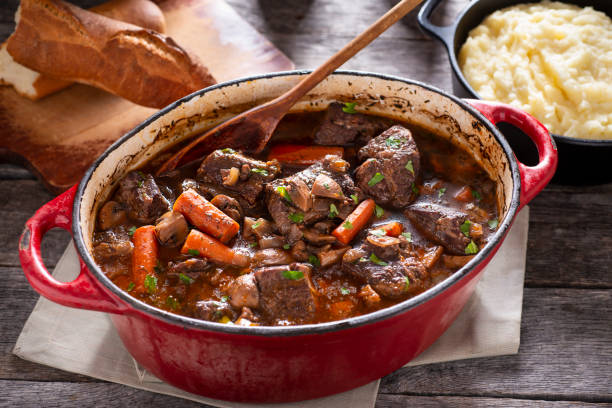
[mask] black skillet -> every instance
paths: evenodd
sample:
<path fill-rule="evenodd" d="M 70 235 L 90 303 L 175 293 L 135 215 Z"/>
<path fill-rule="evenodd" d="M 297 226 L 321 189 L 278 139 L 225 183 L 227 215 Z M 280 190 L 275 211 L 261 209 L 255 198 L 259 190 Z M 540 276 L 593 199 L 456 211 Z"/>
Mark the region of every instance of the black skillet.
<path fill-rule="evenodd" d="M 481 98 L 468 83 L 460 70 L 457 59 L 457 53 L 471 30 L 481 23 L 485 17 L 499 9 L 513 5 L 523 3 L 538 2 L 534 0 L 478 0 L 474 1 L 460 13 L 454 23 L 448 26 L 436 26 L 429 19 L 434 10 L 443 0 L 427 0 L 419 11 L 418 22 L 423 30 L 441 41 L 446 47 L 453 72 L 453 91 L 455 95 L 466 98 Z M 553 182 L 565 184 L 598 184 L 612 181 L 612 140 L 593 140 L 581 139 L 560 135 L 552 134 L 558 149 L 559 163 Z M 511 125 L 502 123 L 498 126 L 507 138 L 516 154 L 525 164 L 537 164 L 537 152 L 530 139 L 519 130 Z M 583 7 L 590 6 L 612 17 L 612 0 L 563 0 L 563 2 Z"/>

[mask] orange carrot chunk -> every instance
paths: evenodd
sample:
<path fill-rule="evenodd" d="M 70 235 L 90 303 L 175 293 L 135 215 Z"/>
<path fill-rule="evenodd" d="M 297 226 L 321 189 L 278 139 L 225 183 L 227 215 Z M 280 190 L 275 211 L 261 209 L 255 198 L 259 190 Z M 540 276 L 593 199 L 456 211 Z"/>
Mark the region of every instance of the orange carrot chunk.
<path fill-rule="evenodd" d="M 387 236 L 397 237 L 401 234 L 403 230 L 403 226 L 400 222 L 394 221 L 383 225 L 378 228 L 384 230 Z"/>
<path fill-rule="evenodd" d="M 466 186 L 464 186 L 454 195 L 455 199 L 462 202 L 468 202 L 472 201 L 472 191 L 470 187 Z"/>
<path fill-rule="evenodd" d="M 226 243 L 234 237 L 238 232 L 240 227 L 238 223 L 220 210 L 199 194 L 193 190 L 187 190 L 180 195 L 174 203 L 173 210 L 182 213 L 188 220 L 188 221 L 199 229 L 217 239 L 223 243 Z"/>
<path fill-rule="evenodd" d="M 353 211 L 332 233 L 340 242 L 346 245 L 355 237 L 360 230 L 364 228 L 374 213 L 376 203 L 371 199 L 367 199 L 359 204 Z"/>
<path fill-rule="evenodd" d="M 318 161 L 322 160 L 327 155 L 336 155 L 342 157 L 344 152 L 343 147 L 331 146 L 318 146 L 296 145 L 276 145 L 271 148 L 268 156 L 268 160 L 276 159 L 282 163 L 287 163 L 305 165 L 311 165 Z"/>
<path fill-rule="evenodd" d="M 157 277 L 155 270 L 158 260 L 158 245 L 155 233 L 155 226 L 147 225 L 136 229 L 133 234 L 132 239 L 134 246 L 132 258 L 132 280 L 134 284 L 134 293 L 139 294 L 146 292 L 154 292 L 156 288 Z"/>
<path fill-rule="evenodd" d="M 204 257 L 218 263 L 227 264 L 243 267 L 248 264 L 248 257 L 245 255 L 233 250 L 217 240 L 197 230 L 192 229 L 189 234 L 181 250 L 181 253 Z"/>

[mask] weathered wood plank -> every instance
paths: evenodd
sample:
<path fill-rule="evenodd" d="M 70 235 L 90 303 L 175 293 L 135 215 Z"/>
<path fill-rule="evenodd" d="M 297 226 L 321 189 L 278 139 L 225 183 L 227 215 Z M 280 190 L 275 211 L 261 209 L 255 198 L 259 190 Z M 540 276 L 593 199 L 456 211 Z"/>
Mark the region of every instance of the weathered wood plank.
<path fill-rule="evenodd" d="M 575 400 L 596 402 L 612 401 L 612 388 L 609 380 L 612 376 L 612 296 L 612 290 L 540 289 L 525 289 L 522 321 L 521 344 L 518 355 L 468 360 L 424 366 L 403 368 L 384 378 L 379 392 L 392 394 L 429 395 L 485 396 L 553 400 Z"/>
<path fill-rule="evenodd" d="M 575 401 L 554 401 L 500 398 L 462 397 L 436 396 L 411 396 L 399 395 L 379 394 L 376 403 L 376 408 L 416 407 L 423 408 L 458 407 L 467 407 L 476 408 L 478 407 L 529 408 L 536 406 L 540 408 L 577 408 L 582 407 L 586 408 L 607 407 L 612 405 L 607 403 L 590 403 Z"/>

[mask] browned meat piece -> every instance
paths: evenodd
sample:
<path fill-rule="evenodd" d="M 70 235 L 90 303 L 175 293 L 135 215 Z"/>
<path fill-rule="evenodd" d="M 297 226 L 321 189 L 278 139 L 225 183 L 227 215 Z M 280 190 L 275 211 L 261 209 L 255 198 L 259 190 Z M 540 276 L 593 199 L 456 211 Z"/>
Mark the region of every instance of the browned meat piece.
<path fill-rule="evenodd" d="M 185 240 L 189 231 L 187 222 L 181 213 L 173 211 L 169 211 L 164 214 L 156 221 L 155 230 L 158 240 L 162 245 L 166 246 L 175 247 L 182 244 Z"/>
<path fill-rule="evenodd" d="M 369 284 L 363 287 L 358 294 L 358 297 L 365 303 L 367 307 L 371 307 L 375 306 L 379 304 L 381 300 L 380 296 L 375 292 Z"/>
<path fill-rule="evenodd" d="M 433 203 L 416 203 L 407 208 L 405 213 L 412 223 L 430 239 L 441 245 L 452 254 L 457 255 L 466 255 L 466 248 L 470 243 L 470 238 L 461 231 L 461 227 L 469 217 L 466 214 L 450 208 Z"/>
<path fill-rule="evenodd" d="M 244 215 L 243 211 L 241 206 L 237 200 L 229 196 L 222 194 L 218 194 L 212 198 L 211 203 L 220 210 L 233 219 L 237 222 L 241 222 Z"/>
<path fill-rule="evenodd" d="M 321 245 L 332 244 L 337 242 L 336 237 L 332 236 L 334 235 L 323 234 L 313 228 L 302 228 L 303 238 L 311 244 L 316 245 Z"/>
<path fill-rule="evenodd" d="M 315 144 L 326 145 L 345 145 L 359 142 L 364 143 L 390 126 L 390 121 L 383 118 L 377 118 L 357 113 L 347 113 L 343 111 L 344 105 L 339 103 L 332 103 L 327 110 L 324 118 L 314 137 Z"/>
<path fill-rule="evenodd" d="M 250 274 L 241 275 L 230 284 L 228 289 L 229 299 L 229 303 L 236 308 L 246 307 L 257 308 L 259 307 L 259 292 L 254 274 L 250 273 Z"/>
<path fill-rule="evenodd" d="M 334 264 L 340 262 L 342 258 L 345 253 L 350 247 L 343 247 L 345 248 L 333 249 L 328 249 L 317 254 L 321 267 L 326 267 Z"/>
<path fill-rule="evenodd" d="M 252 262 L 253 262 L 255 266 L 261 266 L 284 265 L 293 262 L 293 258 L 291 257 L 290 253 L 281 249 L 275 248 L 269 248 L 256 251 L 252 258 Z"/>
<path fill-rule="evenodd" d="M 302 240 L 298 240 L 291 248 L 291 251 L 290 251 L 293 258 L 297 261 L 304 262 L 308 260 L 309 255 L 306 248 L 306 244 Z"/>
<path fill-rule="evenodd" d="M 397 238 L 384 235 L 380 236 L 379 235 L 369 234 L 366 238 L 364 248 L 367 252 L 376 254 L 375 255 L 379 258 L 386 261 L 397 259 L 399 255 L 400 240 Z"/>
<path fill-rule="evenodd" d="M 409 204 L 416 195 L 413 191 L 414 183 L 418 177 L 420 169 L 420 154 L 410 131 L 402 126 L 397 125 L 392 127 L 373 139 L 365 146 L 360 149 L 358 155 L 360 160 L 367 160 L 356 169 L 355 174 L 358 186 L 367 194 L 374 198 L 378 204 L 402 208 Z"/>
<path fill-rule="evenodd" d="M 197 172 L 197 179 L 205 184 L 219 187 L 219 193 L 226 191 L 234 192 L 228 195 L 235 197 L 239 197 L 246 202 L 247 206 L 252 207 L 256 205 L 258 197 L 263 190 L 264 183 L 272 181 L 280 172 L 280 166 L 277 161 L 262 162 L 243 155 L 230 149 L 215 150 L 203 160 Z M 241 175 L 247 175 L 244 180 Z M 231 172 L 232 167 L 235 171 Z M 247 174 L 247 167 L 249 170 Z"/>
<path fill-rule="evenodd" d="M 173 262 L 168 262 L 168 270 L 167 275 L 172 276 L 174 280 L 178 282 L 181 274 L 189 278 L 194 279 L 198 278 L 201 273 L 206 272 L 211 270 L 212 264 L 209 264 L 206 259 L 202 258 L 190 258 L 183 261 Z"/>
<path fill-rule="evenodd" d="M 260 304 L 262 311 L 275 321 L 290 319 L 302 324 L 314 318 L 315 306 L 315 301 L 311 290 L 310 277 L 311 268 L 308 264 L 294 263 L 289 265 L 260 268 L 254 272 L 260 291 Z"/>
<path fill-rule="evenodd" d="M 246 239 L 252 238 L 259 239 L 273 234 L 273 224 L 269 221 L 263 218 L 255 219 L 251 217 L 245 217 L 244 221 L 243 236 Z"/>
<path fill-rule="evenodd" d="M 110 278 L 127 273 L 129 269 L 128 265 L 130 261 L 133 250 L 133 245 L 128 234 L 122 226 L 114 230 L 108 230 L 101 233 L 97 233 L 95 236 L 93 251 L 94 258 L 98 264 L 103 265 L 105 272 Z"/>
<path fill-rule="evenodd" d="M 279 248 L 285 246 L 285 239 L 281 236 L 273 234 L 263 237 L 257 241 L 258 244 L 258 248 L 262 249 L 275 248 Z"/>
<path fill-rule="evenodd" d="M 125 205 L 129 218 L 142 223 L 152 223 L 162 214 L 170 209 L 170 204 L 167 199 L 163 196 L 153 177 L 149 174 L 145 174 L 139 171 L 133 171 L 121 180 L 116 198 Z"/>
<path fill-rule="evenodd" d="M 107 201 L 102 207 L 99 212 L 98 217 L 98 225 L 101 230 L 106 230 L 112 228 L 121 224 L 127 222 L 127 215 L 122 205 L 117 202 L 113 201 Z"/>
<path fill-rule="evenodd" d="M 444 266 L 448 268 L 458 269 L 462 267 L 470 261 L 475 256 L 458 256 L 446 255 L 442 255 L 441 259 Z"/>
<path fill-rule="evenodd" d="M 329 218 L 331 213 L 337 213 L 339 217 L 348 215 L 355 207 L 354 201 L 350 198 L 351 194 L 361 195 L 361 191 L 355 187 L 354 182 L 347 173 L 348 163 L 336 156 L 327 156 L 324 160 L 311 166 L 304 170 L 282 179 L 278 179 L 266 185 L 266 202 L 269 212 L 272 216 L 280 232 L 285 235 L 289 244 L 293 244 L 302 238 L 303 233 L 299 230 L 304 227 Z M 310 193 L 316 179 L 322 174 L 326 176 L 339 186 L 342 192 L 342 197 L 338 199 L 315 197 L 310 194 L 310 205 L 297 203 L 289 192 L 294 186 L 304 184 Z"/>
<path fill-rule="evenodd" d="M 237 314 L 228 303 L 210 300 L 205 301 L 198 301 L 195 305 L 195 311 L 196 317 L 200 319 L 209 321 L 218 322 L 223 316 L 227 316 L 232 321 L 236 319 Z"/>

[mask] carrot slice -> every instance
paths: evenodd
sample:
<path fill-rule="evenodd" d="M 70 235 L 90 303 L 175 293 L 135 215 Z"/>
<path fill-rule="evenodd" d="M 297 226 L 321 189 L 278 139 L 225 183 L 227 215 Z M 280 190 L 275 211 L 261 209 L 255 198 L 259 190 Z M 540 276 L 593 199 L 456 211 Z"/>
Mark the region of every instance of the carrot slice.
<path fill-rule="evenodd" d="M 132 239 L 134 246 L 132 258 L 132 279 L 134 283 L 134 292 L 138 294 L 145 292 L 145 282 L 147 275 L 151 275 L 156 280 L 155 268 L 158 261 L 158 245 L 155 233 L 155 226 L 148 225 L 135 229 Z"/>
<path fill-rule="evenodd" d="M 466 186 L 463 186 L 454 196 L 454 198 L 462 202 L 468 202 L 472 201 L 472 191 L 470 187 Z"/>
<path fill-rule="evenodd" d="M 342 157 L 344 152 L 343 147 L 331 146 L 319 146 L 297 145 L 276 145 L 271 148 L 268 156 L 268 160 L 276 159 L 282 163 L 287 163 L 303 165 L 311 165 L 318 161 L 322 160 L 327 155 L 336 155 Z"/>
<path fill-rule="evenodd" d="M 387 236 L 397 237 L 402 233 L 403 229 L 403 224 L 400 224 L 402 223 L 396 221 L 392 221 L 377 228 L 384 230 Z"/>
<path fill-rule="evenodd" d="M 199 194 L 193 190 L 187 190 L 180 195 L 174 203 L 173 210 L 179 212 L 185 216 L 191 224 L 224 243 L 226 243 L 238 233 L 240 227 L 238 223 L 220 210 Z"/>
<path fill-rule="evenodd" d="M 180 253 L 206 257 L 215 262 L 243 267 L 248 264 L 248 257 L 240 253 L 233 250 L 217 240 L 197 230 L 193 229 L 189 233 Z"/>
<path fill-rule="evenodd" d="M 367 199 L 359 204 L 353 211 L 332 233 L 341 243 L 348 244 L 368 222 L 374 213 L 376 203 L 371 199 Z"/>

